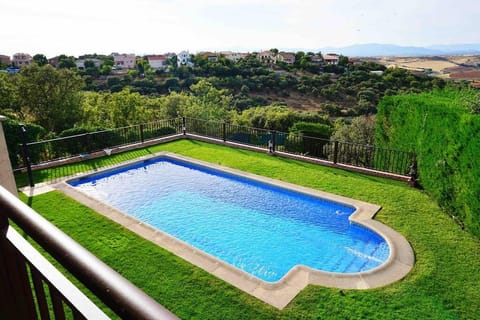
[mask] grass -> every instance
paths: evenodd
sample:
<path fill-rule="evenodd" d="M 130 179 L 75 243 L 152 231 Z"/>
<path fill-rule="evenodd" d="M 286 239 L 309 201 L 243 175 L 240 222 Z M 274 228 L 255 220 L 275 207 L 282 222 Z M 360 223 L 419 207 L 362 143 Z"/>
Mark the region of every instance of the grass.
<path fill-rule="evenodd" d="M 159 151 L 169 151 L 218 164 L 381 205 L 382 209 L 375 218 L 402 233 L 411 243 L 416 253 L 416 263 L 410 274 L 403 280 L 382 288 L 367 290 L 342 290 L 317 286 L 308 286 L 282 311 L 277 310 L 149 242 L 142 239 L 89 209 L 57 192 L 52 192 L 29 199 L 35 209 L 100 258 L 180 317 L 188 319 L 474 319 L 480 316 L 480 243 L 479 239 L 462 230 L 423 192 L 409 187 L 403 183 L 252 152 L 187 140 L 183 140 L 156 146 L 122 155 L 125 159 Z M 106 159 L 93 161 L 87 166 L 100 166 Z M 82 165 L 75 165 L 68 170 L 81 170 Z M 40 174 L 46 177 L 52 174 L 47 171 Z"/>

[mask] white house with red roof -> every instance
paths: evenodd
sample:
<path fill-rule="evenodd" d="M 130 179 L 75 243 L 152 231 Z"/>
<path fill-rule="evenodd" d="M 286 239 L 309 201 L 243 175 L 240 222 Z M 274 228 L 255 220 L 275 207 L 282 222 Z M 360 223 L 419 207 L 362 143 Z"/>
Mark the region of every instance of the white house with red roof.
<path fill-rule="evenodd" d="M 168 63 L 168 57 L 165 55 L 148 55 L 146 58 L 151 68 L 155 70 L 160 69 L 166 69 L 168 66 L 167 61 Z"/>

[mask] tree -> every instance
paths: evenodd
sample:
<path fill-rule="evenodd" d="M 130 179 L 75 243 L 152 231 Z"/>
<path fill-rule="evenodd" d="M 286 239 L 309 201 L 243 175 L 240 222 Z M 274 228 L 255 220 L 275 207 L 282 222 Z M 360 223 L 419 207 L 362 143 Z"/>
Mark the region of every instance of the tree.
<path fill-rule="evenodd" d="M 94 68 L 96 67 L 94 61 L 90 60 L 86 60 L 84 63 L 84 65 L 85 69 L 90 68 Z"/>
<path fill-rule="evenodd" d="M 280 105 L 270 105 L 272 106 L 250 108 L 243 111 L 240 115 L 235 115 L 234 120 L 235 124 L 259 128 L 272 129 L 285 132 L 292 126 L 295 120 L 295 112 L 286 106 Z"/>
<path fill-rule="evenodd" d="M 298 65 L 297 61 L 298 63 L 304 55 L 305 57 L 305 52 L 301 51 L 297 51 L 299 52 L 296 52 L 295 57 L 295 64 Z"/>
<path fill-rule="evenodd" d="M 41 54 L 38 54 L 34 55 L 32 59 L 33 59 L 34 63 L 35 63 L 39 66 L 43 66 L 48 64 L 48 60 L 45 55 Z"/>
<path fill-rule="evenodd" d="M 183 65 L 179 67 L 178 66 L 175 72 L 177 76 L 181 79 L 185 79 L 191 76 L 192 75 L 191 70 L 191 68 L 187 66 L 183 66 Z"/>
<path fill-rule="evenodd" d="M 100 69 L 100 74 L 103 75 L 108 75 L 110 74 L 112 70 L 112 66 L 108 64 L 103 64 Z"/>
<path fill-rule="evenodd" d="M 94 61 L 90 60 L 86 60 L 84 64 L 84 72 L 85 74 L 90 76 L 95 79 L 96 77 L 97 79 L 100 73 L 100 69 L 95 65 Z"/>
<path fill-rule="evenodd" d="M 349 62 L 349 58 L 346 56 L 340 55 L 339 58 L 338 65 L 341 66 L 345 67 L 348 66 Z"/>
<path fill-rule="evenodd" d="M 18 99 L 15 81 L 15 76 L 9 75 L 4 73 L 0 73 L 0 114 L 5 115 L 22 111 L 18 107 Z"/>
<path fill-rule="evenodd" d="M 119 85 L 121 82 L 120 78 L 116 77 L 108 77 L 107 80 L 107 85 L 110 87 L 117 85 Z"/>
<path fill-rule="evenodd" d="M 335 122 L 334 131 L 331 138 L 336 141 L 357 143 L 362 144 L 369 145 L 373 145 L 374 141 L 376 124 L 376 116 L 362 116 L 352 119 L 351 124 L 347 124 L 344 120 L 338 120 Z"/>
<path fill-rule="evenodd" d="M 63 54 L 58 57 L 58 68 L 61 69 L 67 69 L 76 68 L 76 64 L 74 59 L 73 57 L 69 57 Z"/>
<path fill-rule="evenodd" d="M 167 78 L 165 81 L 164 86 L 169 92 L 174 91 L 178 92 L 181 91 L 179 80 L 178 78 Z"/>
<path fill-rule="evenodd" d="M 303 136 L 314 137 L 328 140 L 330 138 L 332 131 L 332 127 L 326 124 L 306 122 L 297 122 L 290 128 L 290 132 L 303 135 Z"/>
<path fill-rule="evenodd" d="M 177 65 L 178 59 L 176 55 L 175 55 L 171 57 L 167 60 L 168 71 L 169 70 L 171 72 L 175 72 L 176 68 L 177 70 L 178 63 Z"/>
<path fill-rule="evenodd" d="M 75 125 L 80 119 L 80 106 L 81 90 L 84 85 L 83 80 L 72 71 L 67 69 L 57 70 L 49 65 L 40 67 L 34 64 L 22 69 L 19 75 L 17 90 L 18 90 L 19 103 L 22 111 L 34 119 L 35 123 L 40 125 L 49 131 L 54 132 L 60 132 Z"/>
<path fill-rule="evenodd" d="M 278 55 L 279 51 L 277 48 L 273 48 L 269 50 L 272 56 L 275 57 Z"/>
<path fill-rule="evenodd" d="M 85 127 L 104 127 L 111 128 L 127 126 L 147 122 L 153 120 L 153 110 L 147 109 L 149 98 L 138 93 L 133 93 L 128 89 L 123 89 L 122 91 L 114 93 L 100 93 L 90 92 L 84 93 L 82 101 L 82 107 L 83 117 L 81 125 Z"/>
<path fill-rule="evenodd" d="M 328 144 L 330 136 L 332 132 L 332 127 L 326 124 L 306 122 L 296 122 L 290 129 L 291 134 L 288 137 L 286 143 L 286 148 L 290 151 L 298 152 L 322 158 L 326 158 L 328 156 L 323 147 Z"/>
<path fill-rule="evenodd" d="M 147 71 L 150 71 L 150 66 L 147 60 L 142 58 L 137 58 L 136 61 L 136 65 L 138 72 L 141 76 L 144 76 Z"/>
<path fill-rule="evenodd" d="M 160 97 L 161 106 L 163 113 L 167 119 L 176 118 L 183 115 L 183 110 L 187 104 L 190 98 L 188 94 L 184 92 L 180 93 L 173 91 L 169 95 Z"/>
<path fill-rule="evenodd" d="M 322 109 L 328 113 L 328 115 L 333 116 L 340 116 L 341 114 L 341 107 L 338 105 L 334 103 L 330 103 L 326 102 L 321 104 Z"/>
<path fill-rule="evenodd" d="M 307 69 L 306 68 L 311 61 L 311 56 L 307 55 L 303 55 L 300 59 L 298 65 L 299 63 L 299 67 L 303 69 Z"/>
<path fill-rule="evenodd" d="M 221 120 L 225 121 L 229 119 L 230 115 L 232 96 L 228 94 L 226 90 L 220 90 L 215 88 L 212 84 L 205 80 L 200 80 L 199 82 L 191 86 L 190 85 L 191 94 L 189 94 L 190 98 L 185 109 L 183 111 L 184 116 L 213 120 Z"/>
<path fill-rule="evenodd" d="M 23 121 L 19 121 L 12 119 L 7 119 L 3 124 L 4 131 L 10 160 L 13 167 L 17 168 L 21 162 L 21 157 L 22 153 L 21 146 L 22 141 L 19 130 L 20 125 L 24 125 L 26 129 L 25 136 L 26 141 L 30 142 L 37 141 L 45 136 L 46 130 L 40 126 Z M 39 159 L 39 151 L 42 149 L 36 148 L 30 148 L 30 159 L 33 163 L 37 163 Z"/>

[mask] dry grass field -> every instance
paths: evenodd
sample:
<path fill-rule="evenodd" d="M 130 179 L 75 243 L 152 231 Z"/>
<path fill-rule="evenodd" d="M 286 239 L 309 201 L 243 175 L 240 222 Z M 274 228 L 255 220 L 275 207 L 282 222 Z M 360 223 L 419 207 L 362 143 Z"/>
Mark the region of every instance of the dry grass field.
<path fill-rule="evenodd" d="M 476 80 L 480 79 L 480 55 L 462 55 L 460 56 L 433 56 L 411 57 L 389 57 L 373 58 L 368 60 L 377 62 L 389 67 L 396 67 L 422 72 L 436 76 L 459 80 Z"/>

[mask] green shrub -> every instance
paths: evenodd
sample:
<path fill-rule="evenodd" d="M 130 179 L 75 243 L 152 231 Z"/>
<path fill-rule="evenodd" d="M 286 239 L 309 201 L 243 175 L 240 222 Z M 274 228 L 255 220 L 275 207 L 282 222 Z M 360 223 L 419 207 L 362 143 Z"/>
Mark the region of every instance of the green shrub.
<path fill-rule="evenodd" d="M 328 155 L 324 149 L 325 145 L 329 144 L 329 140 L 333 130 L 332 126 L 326 124 L 307 122 L 300 121 L 302 122 L 296 122 L 289 130 L 291 133 L 287 139 L 285 145 L 285 150 L 291 152 L 304 154 L 321 158 L 328 158 Z"/>
<path fill-rule="evenodd" d="M 289 131 L 293 133 L 301 134 L 305 136 L 314 137 L 329 140 L 333 130 L 332 126 L 326 124 L 307 122 L 297 122 L 291 127 Z"/>
<path fill-rule="evenodd" d="M 42 127 L 38 125 L 27 123 L 22 123 L 15 120 L 8 119 L 3 122 L 3 127 L 8 150 L 9 152 L 9 158 L 14 169 L 22 165 L 23 161 L 22 157 L 23 153 L 21 144 L 22 144 L 21 130 L 20 127 L 23 124 L 26 130 L 25 135 L 26 142 L 32 142 L 37 140 L 42 137 L 46 134 L 46 130 Z M 31 150 L 29 155 L 33 163 L 41 156 L 38 153 Z"/>
<path fill-rule="evenodd" d="M 448 213 L 461 221 L 467 229 L 480 237 L 480 115 L 473 113 L 471 109 L 472 104 L 477 98 L 475 92 L 468 90 L 457 90 L 447 89 L 442 91 L 437 91 L 415 95 L 406 95 L 386 97 L 380 103 L 377 118 L 376 142 L 380 145 L 395 149 L 412 150 L 417 154 L 419 181 L 420 185 L 431 194 Z"/>
<path fill-rule="evenodd" d="M 167 127 L 154 128 L 156 129 L 148 130 L 144 130 L 144 138 L 145 140 L 152 139 L 165 136 L 174 134 L 176 133 L 176 129 L 172 127 L 166 126 Z"/>

